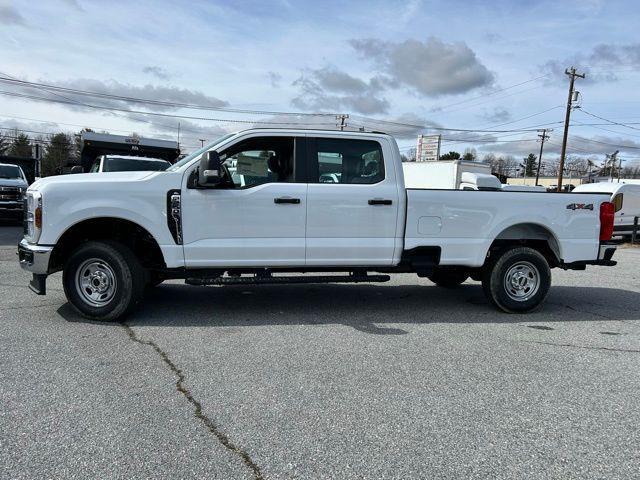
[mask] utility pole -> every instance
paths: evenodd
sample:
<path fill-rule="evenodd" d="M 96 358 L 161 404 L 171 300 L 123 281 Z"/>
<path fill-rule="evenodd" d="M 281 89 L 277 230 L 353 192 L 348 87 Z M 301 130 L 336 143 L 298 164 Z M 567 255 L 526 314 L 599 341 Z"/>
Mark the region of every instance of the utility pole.
<path fill-rule="evenodd" d="M 336 115 L 336 120 L 340 120 L 340 124 L 338 125 L 340 129 L 340 131 L 343 131 L 345 126 L 347 126 L 346 123 L 346 119 L 350 118 L 348 114 L 339 114 L 341 115 Z"/>
<path fill-rule="evenodd" d="M 607 159 L 607 163 L 609 163 L 610 173 L 610 182 L 613 182 L 614 176 L 614 170 L 616 167 L 616 161 L 619 150 L 616 150 L 615 152 L 610 155 L 606 155 Z"/>
<path fill-rule="evenodd" d="M 620 183 L 621 177 L 622 164 L 622 160 L 621 156 L 619 160 L 618 175 L 618 183 Z"/>
<path fill-rule="evenodd" d="M 199 140 L 201 143 L 201 148 L 203 148 L 204 147 L 204 143 L 206 139 L 199 139 Z"/>
<path fill-rule="evenodd" d="M 542 161 L 543 149 L 545 140 L 549 138 L 548 132 L 552 131 L 552 129 L 540 129 L 538 136 L 540 139 L 541 144 L 540 151 L 538 158 L 538 163 L 537 168 L 535 185 L 538 186 L 539 182 L 539 178 Z"/>
<path fill-rule="evenodd" d="M 562 186 L 563 174 L 566 151 L 568 135 L 568 131 L 574 93 L 574 88 L 575 78 L 578 77 L 584 79 L 586 74 L 578 74 L 574 66 L 565 70 L 565 74 L 570 77 L 570 81 L 568 98 L 565 119 L 563 140 L 560 161 L 557 186 L 557 191 L 562 192 Z"/>

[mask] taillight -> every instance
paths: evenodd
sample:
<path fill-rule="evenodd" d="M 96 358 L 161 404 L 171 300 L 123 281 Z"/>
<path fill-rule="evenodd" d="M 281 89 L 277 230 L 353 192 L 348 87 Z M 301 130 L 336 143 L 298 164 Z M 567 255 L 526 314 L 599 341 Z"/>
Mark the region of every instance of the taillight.
<path fill-rule="evenodd" d="M 603 202 L 600 206 L 600 241 L 607 241 L 611 239 L 613 233 L 614 223 L 614 213 L 615 207 L 612 202 Z"/>

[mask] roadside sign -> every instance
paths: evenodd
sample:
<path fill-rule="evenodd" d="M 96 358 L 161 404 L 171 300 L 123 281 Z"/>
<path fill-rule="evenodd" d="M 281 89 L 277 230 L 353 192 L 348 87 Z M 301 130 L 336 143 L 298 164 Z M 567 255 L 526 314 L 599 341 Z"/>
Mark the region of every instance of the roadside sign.
<path fill-rule="evenodd" d="M 434 162 L 439 160 L 441 137 L 440 135 L 419 135 L 417 143 L 416 156 L 416 162 Z"/>

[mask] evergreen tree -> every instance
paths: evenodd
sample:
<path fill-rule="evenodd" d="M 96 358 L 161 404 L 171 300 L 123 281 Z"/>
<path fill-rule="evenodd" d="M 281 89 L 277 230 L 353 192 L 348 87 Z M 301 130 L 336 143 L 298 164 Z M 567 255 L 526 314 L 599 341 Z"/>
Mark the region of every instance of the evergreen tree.
<path fill-rule="evenodd" d="M 73 139 L 68 135 L 64 133 L 58 133 L 50 136 L 42 158 L 41 167 L 41 176 L 47 176 L 59 173 L 59 169 L 67 163 L 73 152 L 74 146 Z"/>
<path fill-rule="evenodd" d="M 30 158 L 32 157 L 32 146 L 30 138 L 26 134 L 16 131 L 14 137 L 6 153 L 11 156 Z"/>

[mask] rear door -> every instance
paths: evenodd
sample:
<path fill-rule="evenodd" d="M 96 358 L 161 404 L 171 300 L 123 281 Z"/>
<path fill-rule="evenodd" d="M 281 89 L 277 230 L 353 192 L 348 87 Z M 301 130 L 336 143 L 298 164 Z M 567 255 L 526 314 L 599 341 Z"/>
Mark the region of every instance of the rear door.
<path fill-rule="evenodd" d="M 399 200 L 396 173 L 391 162 L 385 162 L 385 156 L 392 158 L 391 148 L 377 140 L 359 136 L 350 137 L 342 135 L 333 137 L 308 137 L 308 148 L 309 158 L 308 169 L 309 183 L 307 197 L 306 247 L 306 263 L 311 266 L 378 265 L 390 265 L 393 260 L 396 238 Z"/>

